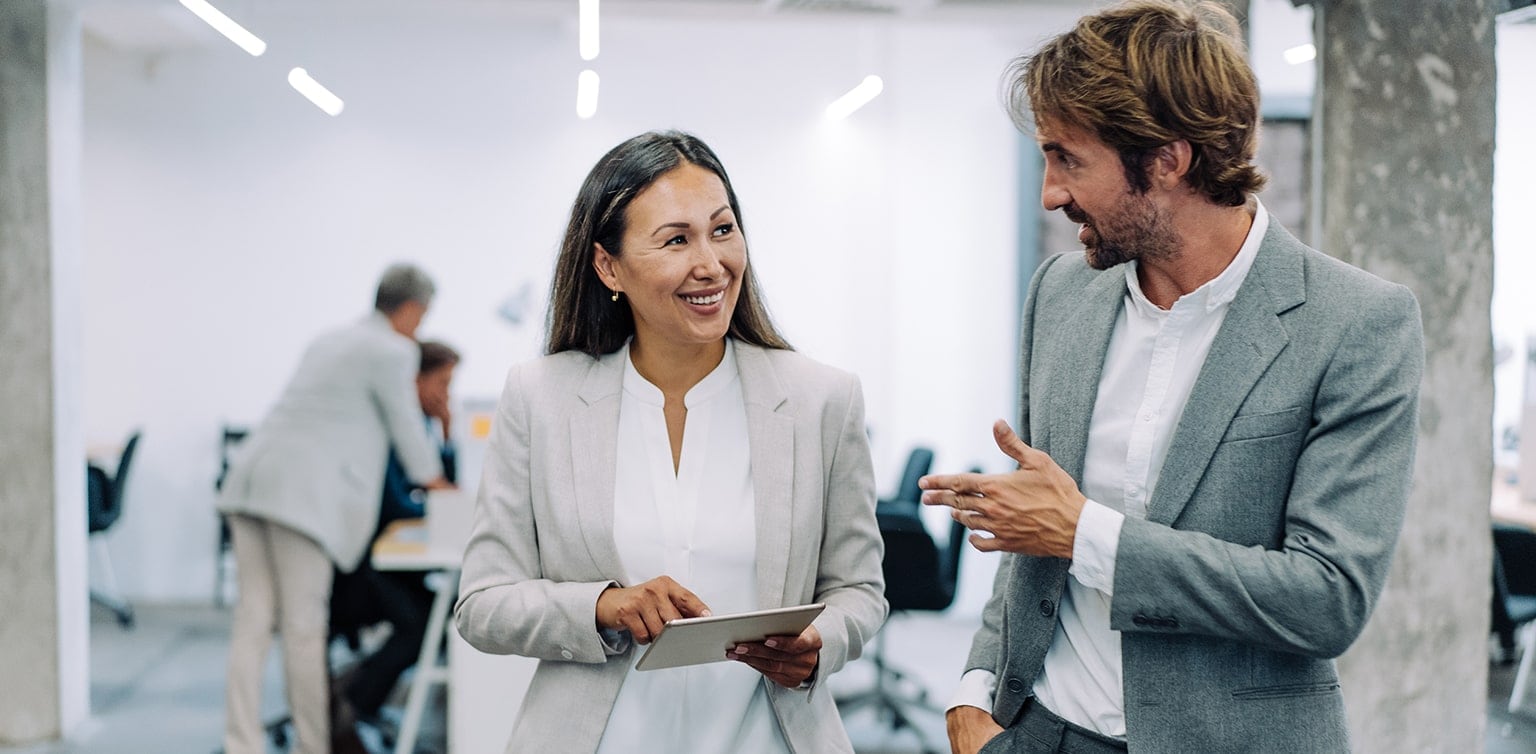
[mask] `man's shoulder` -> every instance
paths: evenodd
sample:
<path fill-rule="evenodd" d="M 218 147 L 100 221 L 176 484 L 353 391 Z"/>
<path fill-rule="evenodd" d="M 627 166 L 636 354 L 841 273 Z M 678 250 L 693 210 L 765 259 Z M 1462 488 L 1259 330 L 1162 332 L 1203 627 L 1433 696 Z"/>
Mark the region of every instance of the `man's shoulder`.
<path fill-rule="evenodd" d="M 370 316 L 333 328 L 317 338 L 314 344 L 336 347 L 350 347 L 397 357 L 403 355 L 417 358 L 419 351 L 416 341 L 397 332 L 374 316 Z"/>
<path fill-rule="evenodd" d="M 1384 310 L 1417 309 L 1417 301 L 1410 289 L 1401 284 L 1390 281 L 1341 259 L 1298 243 L 1301 255 L 1307 307 L 1315 311 L 1335 312 L 1347 310 L 1353 318 Z"/>
<path fill-rule="evenodd" d="M 1301 246 L 1307 274 L 1308 287 L 1324 292 L 1343 292 L 1382 295 L 1400 295 L 1408 290 L 1405 286 L 1389 281 L 1344 260 L 1307 246 Z"/>

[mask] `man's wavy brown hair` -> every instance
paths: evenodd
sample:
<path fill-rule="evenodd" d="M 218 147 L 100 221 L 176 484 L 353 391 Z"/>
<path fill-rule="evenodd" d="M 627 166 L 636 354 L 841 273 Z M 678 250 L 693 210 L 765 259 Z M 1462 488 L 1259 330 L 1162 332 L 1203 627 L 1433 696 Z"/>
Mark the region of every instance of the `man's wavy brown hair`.
<path fill-rule="evenodd" d="M 1073 29 L 1054 38 L 1034 54 L 1016 58 L 1005 73 L 1006 99 L 1011 118 L 1024 131 L 1037 124 L 1080 128 L 1093 134 L 1119 153 L 1130 185 L 1140 194 L 1151 188 L 1147 169 L 1156 148 L 1183 139 L 1191 145 L 1192 159 L 1186 179 L 1191 187 L 1217 205 L 1239 206 L 1264 186 L 1266 179 L 1252 163 L 1257 145 L 1259 96 L 1255 77 L 1246 60 L 1236 21 L 1224 8 L 1207 2 L 1194 4 L 1169 0 L 1133 0 L 1080 19 Z"/>

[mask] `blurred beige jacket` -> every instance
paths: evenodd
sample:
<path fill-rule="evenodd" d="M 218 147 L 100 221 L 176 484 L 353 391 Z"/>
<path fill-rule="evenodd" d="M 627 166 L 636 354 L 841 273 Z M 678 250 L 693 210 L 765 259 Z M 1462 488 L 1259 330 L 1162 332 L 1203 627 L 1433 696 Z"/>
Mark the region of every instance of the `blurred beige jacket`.
<path fill-rule="evenodd" d="M 428 482 L 442 475 L 441 461 L 423 428 L 423 415 L 414 382 L 421 361 L 417 342 L 396 332 L 383 314 L 375 312 L 361 321 L 319 336 L 306 350 L 295 373 L 266 419 L 238 449 L 217 506 L 224 513 L 240 513 L 277 522 L 315 539 L 340 568 L 351 572 L 365 555 L 377 523 L 388 453 L 392 444 L 408 476 L 415 482 Z"/>

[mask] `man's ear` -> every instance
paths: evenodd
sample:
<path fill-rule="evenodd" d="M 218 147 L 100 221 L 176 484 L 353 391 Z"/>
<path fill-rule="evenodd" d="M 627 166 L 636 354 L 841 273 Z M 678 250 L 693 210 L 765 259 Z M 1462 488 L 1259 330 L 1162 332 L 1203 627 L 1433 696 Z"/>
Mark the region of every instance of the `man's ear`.
<path fill-rule="evenodd" d="M 1166 189 L 1174 189 L 1183 181 L 1189 171 L 1192 159 L 1192 148 L 1186 140 L 1180 139 L 1160 146 L 1154 152 L 1150 168 L 1150 177 L 1153 184 Z"/>
<path fill-rule="evenodd" d="M 603 284 L 612 291 L 619 292 L 623 290 L 614 271 L 615 259 L 598 243 L 594 243 L 592 265 Z"/>

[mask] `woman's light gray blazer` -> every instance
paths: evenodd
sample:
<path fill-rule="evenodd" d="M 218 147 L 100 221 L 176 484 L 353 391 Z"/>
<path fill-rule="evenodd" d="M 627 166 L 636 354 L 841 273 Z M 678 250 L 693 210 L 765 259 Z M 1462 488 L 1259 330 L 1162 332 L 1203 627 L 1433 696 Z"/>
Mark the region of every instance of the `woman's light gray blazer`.
<path fill-rule="evenodd" d="M 619 648 L 604 644 L 595 623 L 596 598 L 608 585 L 626 582 L 612 532 L 618 417 L 624 365 L 620 353 L 597 358 L 568 351 L 512 368 L 499 403 L 463 570 L 456 620 L 460 634 L 480 651 L 540 658 L 507 750 L 511 752 L 594 752 L 635 650 L 626 637 Z M 805 690 L 785 689 L 763 679 L 776 716 L 794 752 L 852 752 L 831 695 L 819 689 L 820 681 L 858 656 L 886 616 L 881 565 L 883 546 L 874 514 L 875 495 L 858 379 L 789 351 L 764 349 L 737 341 L 736 354 L 748 419 L 757 544 L 757 602 L 761 609 L 822 601 L 828 606 L 815 622 L 824 642 L 814 682 Z"/>

